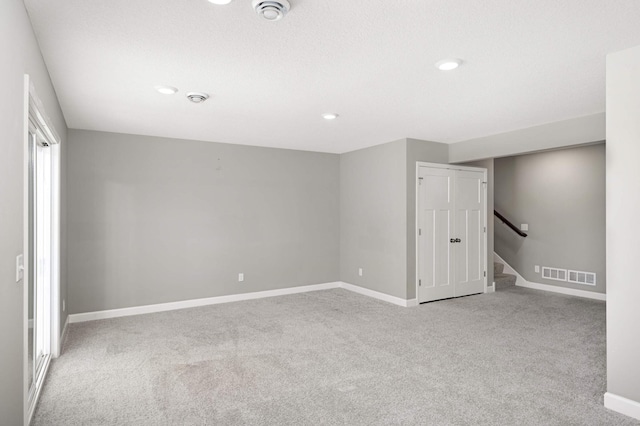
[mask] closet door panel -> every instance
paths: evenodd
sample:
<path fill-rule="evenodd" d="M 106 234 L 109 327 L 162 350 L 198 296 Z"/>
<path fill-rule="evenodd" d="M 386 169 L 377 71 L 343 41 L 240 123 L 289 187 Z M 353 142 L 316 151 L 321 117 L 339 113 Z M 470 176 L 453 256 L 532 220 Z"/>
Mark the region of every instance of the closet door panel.
<path fill-rule="evenodd" d="M 453 205 L 454 179 L 455 175 L 452 170 L 442 169 L 432 169 L 422 166 L 419 171 L 418 204 L 418 222 L 419 226 L 418 245 L 418 277 L 419 281 L 418 294 L 418 299 L 421 303 L 455 296 L 455 288 L 453 276 L 452 246 L 450 242 L 453 225 Z"/>
<path fill-rule="evenodd" d="M 456 172 L 455 213 L 455 227 L 454 236 L 461 241 L 456 243 L 455 252 L 455 272 L 456 296 L 461 296 L 484 292 L 485 261 L 484 244 L 484 216 L 485 212 L 484 201 L 484 173 L 472 171 L 458 171 Z"/>

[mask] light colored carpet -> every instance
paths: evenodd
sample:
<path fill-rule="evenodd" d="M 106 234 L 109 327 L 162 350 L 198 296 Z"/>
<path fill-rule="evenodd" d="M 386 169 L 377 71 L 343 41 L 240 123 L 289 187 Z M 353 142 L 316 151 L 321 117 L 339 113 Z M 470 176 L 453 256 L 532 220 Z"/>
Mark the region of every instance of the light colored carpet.
<path fill-rule="evenodd" d="M 605 389 L 605 303 L 513 287 L 495 293 L 431 303 L 414 308 L 402 308 L 340 289 L 71 325 L 63 356 L 53 363 L 34 418 L 34 425 L 376 425 L 380 424 L 461 425 L 630 425 L 639 423 L 602 407 Z"/>

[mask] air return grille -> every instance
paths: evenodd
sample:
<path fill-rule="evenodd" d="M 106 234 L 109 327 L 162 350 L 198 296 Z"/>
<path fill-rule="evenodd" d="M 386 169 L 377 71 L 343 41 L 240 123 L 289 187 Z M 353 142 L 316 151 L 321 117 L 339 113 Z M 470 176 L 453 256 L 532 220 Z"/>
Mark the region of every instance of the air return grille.
<path fill-rule="evenodd" d="M 546 279 L 561 281 L 567 281 L 567 270 L 563 269 L 547 267 L 542 267 L 542 277 Z"/>
<path fill-rule="evenodd" d="M 568 270 L 568 282 L 586 285 L 595 286 L 596 284 L 596 275 L 595 273 L 580 271 Z"/>

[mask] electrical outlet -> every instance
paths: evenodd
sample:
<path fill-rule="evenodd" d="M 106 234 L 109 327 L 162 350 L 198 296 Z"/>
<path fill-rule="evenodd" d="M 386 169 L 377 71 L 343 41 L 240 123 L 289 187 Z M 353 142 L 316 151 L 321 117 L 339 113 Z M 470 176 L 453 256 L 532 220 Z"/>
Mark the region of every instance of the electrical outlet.
<path fill-rule="evenodd" d="M 359 276 L 363 276 L 363 269 L 361 268 L 358 269 L 358 274 Z"/>
<path fill-rule="evenodd" d="M 535 271 L 535 273 L 540 273 L 540 267 L 539 265 L 535 265 L 534 269 Z"/>
<path fill-rule="evenodd" d="M 527 224 L 521 224 L 521 231 L 528 231 L 529 229 L 529 225 Z"/>
<path fill-rule="evenodd" d="M 238 280 L 239 282 L 243 282 L 244 280 L 244 273 L 239 273 L 238 276 Z"/>

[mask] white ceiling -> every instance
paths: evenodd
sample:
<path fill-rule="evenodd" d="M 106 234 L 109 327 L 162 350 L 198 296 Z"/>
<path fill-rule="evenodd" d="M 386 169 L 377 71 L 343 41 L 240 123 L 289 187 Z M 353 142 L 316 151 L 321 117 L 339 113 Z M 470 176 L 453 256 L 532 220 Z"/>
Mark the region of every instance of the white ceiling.
<path fill-rule="evenodd" d="M 636 0 L 291 0 L 293 10 L 280 22 L 261 21 L 251 8 L 251 0 L 235 0 L 228 6 L 215 6 L 204 0 L 24 0 L 27 7 L 69 127 L 74 128 L 341 153 L 406 137 L 449 143 L 604 111 L 605 105 L 605 54 L 640 44 L 640 1 Z M 466 63 L 456 71 L 445 73 L 434 68 L 435 62 L 448 57 L 461 57 Z M 212 97 L 199 106 L 186 100 L 187 91 L 206 91 Z M 153 88 L 160 83 L 179 87 L 178 95 L 160 95 Z M 337 112 L 341 118 L 331 122 L 321 119 L 322 112 Z"/>

